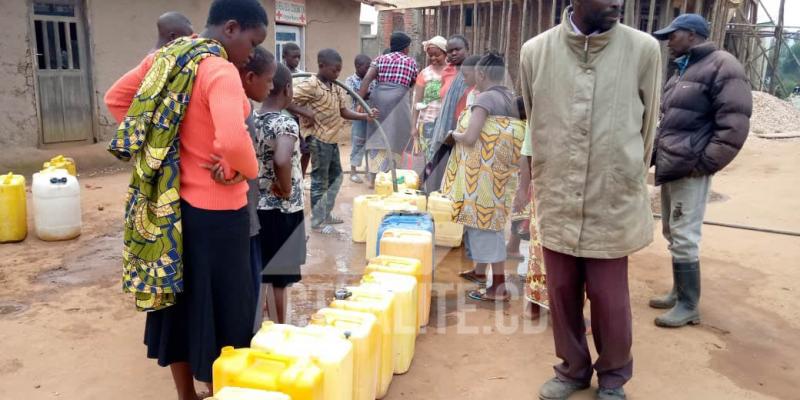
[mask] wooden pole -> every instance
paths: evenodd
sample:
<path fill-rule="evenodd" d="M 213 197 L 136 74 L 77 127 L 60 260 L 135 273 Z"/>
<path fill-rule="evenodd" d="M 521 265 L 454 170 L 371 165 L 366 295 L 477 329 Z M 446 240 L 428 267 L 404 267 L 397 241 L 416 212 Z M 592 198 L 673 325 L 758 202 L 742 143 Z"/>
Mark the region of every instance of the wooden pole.
<path fill-rule="evenodd" d="M 494 1 L 496 0 L 490 0 L 489 24 L 488 36 L 489 38 L 488 46 L 487 46 L 489 50 L 493 48 L 494 41 L 494 37 L 493 33 L 494 33 L 493 27 L 494 23 Z"/>
<path fill-rule="evenodd" d="M 551 3 L 550 22 L 548 26 L 548 28 L 554 27 L 555 26 L 556 14 L 556 0 L 552 0 Z"/>
<path fill-rule="evenodd" d="M 520 40 L 520 44 L 526 43 L 528 36 L 528 0 L 522 0 L 522 15 L 520 23 L 520 35 L 519 33 Z"/>
<path fill-rule="evenodd" d="M 682 14 L 686 14 L 687 13 L 688 1 L 689 0 L 683 0 L 680 13 Z"/>
<path fill-rule="evenodd" d="M 505 28 L 508 24 L 506 20 L 506 6 L 507 0 L 502 0 L 501 15 L 501 20 L 499 32 L 500 38 L 498 46 L 497 52 L 502 52 L 505 47 L 506 38 L 505 35 L 506 30 Z"/>
<path fill-rule="evenodd" d="M 479 28 L 478 30 L 479 24 L 479 5 L 478 0 L 474 0 L 473 4 L 472 19 L 472 35 L 473 39 L 472 42 L 472 46 L 478 48 L 478 34 Z"/>
<path fill-rule="evenodd" d="M 537 32 L 536 30 L 537 35 L 541 33 L 542 33 L 542 16 L 543 8 L 542 10 L 543 2 L 545 0 L 535 0 L 537 3 Z"/>
<path fill-rule="evenodd" d="M 777 91 L 776 84 L 778 80 L 780 55 L 783 39 L 784 12 L 785 10 L 785 0 L 780 1 L 778 16 L 778 21 L 775 28 L 775 42 L 772 57 L 772 70 L 770 75 L 769 92 L 774 95 L 777 95 Z"/>
<path fill-rule="evenodd" d="M 635 28 L 636 24 L 635 16 L 635 12 L 636 0 L 629 0 L 625 2 L 624 15 L 624 24 Z"/>
<path fill-rule="evenodd" d="M 422 8 L 421 11 L 421 33 L 422 39 L 423 41 L 428 39 L 427 19 L 428 9 L 426 8 Z M 424 50 L 423 48 L 423 52 L 424 54 Z"/>
<path fill-rule="evenodd" d="M 506 63 L 508 63 L 508 58 L 511 42 L 511 32 L 512 20 L 513 0 L 508 0 L 508 4 L 507 17 L 505 23 L 506 30 L 505 31 L 505 44 L 503 50 L 503 55 L 506 59 Z"/>
<path fill-rule="evenodd" d="M 447 19 L 446 36 L 448 37 L 450 36 L 451 28 L 451 7 L 449 4 L 447 7 Z"/>
<path fill-rule="evenodd" d="M 650 0 L 649 8 L 648 12 L 647 33 L 652 33 L 653 29 L 655 13 L 656 0 Z"/>
<path fill-rule="evenodd" d="M 465 35 L 465 15 L 464 0 L 462 0 L 460 5 L 459 14 L 459 34 L 463 36 Z"/>
<path fill-rule="evenodd" d="M 704 0 L 696 0 L 695 2 L 694 13 L 701 15 L 703 14 L 703 13 Z"/>
<path fill-rule="evenodd" d="M 436 35 L 441 35 L 442 33 L 442 18 L 441 7 L 437 7 L 436 9 L 435 7 L 436 19 Z"/>

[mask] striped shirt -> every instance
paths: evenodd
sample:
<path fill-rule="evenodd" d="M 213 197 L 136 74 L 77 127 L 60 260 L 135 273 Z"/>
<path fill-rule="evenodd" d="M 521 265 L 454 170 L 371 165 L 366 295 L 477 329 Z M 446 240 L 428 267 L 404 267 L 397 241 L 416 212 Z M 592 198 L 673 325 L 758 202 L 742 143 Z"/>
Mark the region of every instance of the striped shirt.
<path fill-rule="evenodd" d="M 394 52 L 388 54 L 379 56 L 372 62 L 371 67 L 375 68 L 378 72 L 377 79 L 377 83 L 394 83 L 408 87 L 412 87 L 416 80 L 419 70 L 415 60 L 402 52 Z"/>
<path fill-rule="evenodd" d="M 294 83 L 294 89 L 293 102 L 300 106 L 307 107 L 313 111 L 316 117 L 312 126 L 301 118 L 301 132 L 303 137 L 312 136 L 325 143 L 333 144 L 337 143 L 340 135 L 346 124 L 345 119 L 341 117 L 341 109 L 351 106 L 351 101 L 345 90 L 332 83 L 330 87 L 318 79 L 317 75 Z"/>

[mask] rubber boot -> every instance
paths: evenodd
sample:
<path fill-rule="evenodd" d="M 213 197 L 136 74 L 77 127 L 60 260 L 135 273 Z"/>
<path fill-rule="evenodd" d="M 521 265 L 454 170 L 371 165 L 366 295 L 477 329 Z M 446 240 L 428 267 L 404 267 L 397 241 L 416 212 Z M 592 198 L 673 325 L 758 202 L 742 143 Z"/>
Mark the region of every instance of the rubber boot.
<path fill-rule="evenodd" d="M 676 264 L 674 259 L 672 263 L 673 281 L 673 285 L 671 291 L 667 294 L 651 298 L 649 302 L 649 307 L 657 309 L 671 309 L 675 304 L 677 300 L 677 296 L 676 283 L 677 279 Z"/>
<path fill-rule="evenodd" d="M 662 327 L 680 327 L 690 324 L 700 324 L 700 317 L 698 308 L 700 295 L 700 275 L 699 262 L 693 262 L 691 263 L 674 263 L 676 281 L 675 282 L 677 297 L 676 304 L 666 313 L 660 316 L 655 319 L 655 325 Z"/>

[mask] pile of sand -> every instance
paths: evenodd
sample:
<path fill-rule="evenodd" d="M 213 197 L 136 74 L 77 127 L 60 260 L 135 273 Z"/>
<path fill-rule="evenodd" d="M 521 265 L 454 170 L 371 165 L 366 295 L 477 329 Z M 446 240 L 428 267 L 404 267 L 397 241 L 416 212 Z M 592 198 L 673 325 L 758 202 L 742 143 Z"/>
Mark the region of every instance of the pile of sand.
<path fill-rule="evenodd" d="M 800 133 L 800 110 L 796 109 L 790 102 L 782 100 L 767 93 L 757 91 L 753 91 L 753 113 L 751 119 L 751 134 Z"/>

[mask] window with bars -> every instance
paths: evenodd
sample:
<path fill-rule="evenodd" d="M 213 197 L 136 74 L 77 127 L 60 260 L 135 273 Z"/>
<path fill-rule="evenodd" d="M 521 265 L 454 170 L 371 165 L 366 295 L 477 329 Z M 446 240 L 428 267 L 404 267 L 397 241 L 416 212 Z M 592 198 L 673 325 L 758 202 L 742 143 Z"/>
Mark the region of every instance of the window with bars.
<path fill-rule="evenodd" d="M 38 69 L 43 70 L 54 70 L 58 69 L 67 70 L 81 70 L 80 55 L 81 50 L 79 45 L 77 20 L 71 21 L 75 16 L 75 9 L 73 5 L 42 3 L 34 3 L 34 26 L 36 45 L 36 54 Z"/>

